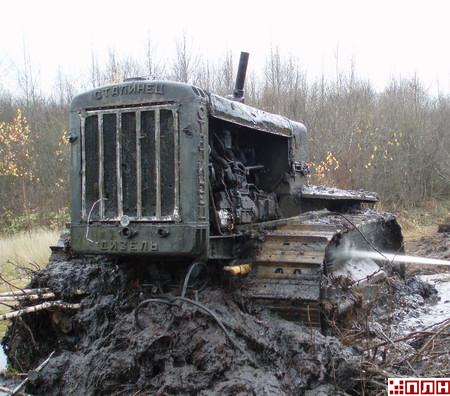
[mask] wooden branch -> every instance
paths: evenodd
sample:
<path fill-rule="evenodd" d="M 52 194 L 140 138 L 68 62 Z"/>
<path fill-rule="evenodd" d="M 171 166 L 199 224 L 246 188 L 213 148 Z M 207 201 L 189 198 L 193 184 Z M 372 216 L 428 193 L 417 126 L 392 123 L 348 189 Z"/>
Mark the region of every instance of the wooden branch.
<path fill-rule="evenodd" d="M 0 392 L 2 392 L 8 395 L 28 396 L 24 393 L 19 391 L 21 393 L 12 393 L 15 391 L 12 389 L 4 386 L 0 386 Z"/>
<path fill-rule="evenodd" d="M 35 289 L 21 289 L 17 291 L 6 292 L 0 293 L 0 298 L 6 296 L 15 296 L 20 295 L 35 294 L 39 294 L 46 293 L 50 292 L 50 289 L 46 288 L 40 288 L 42 289 L 37 288 Z"/>
<path fill-rule="evenodd" d="M 429 335 L 433 334 L 432 332 L 416 331 L 418 332 L 413 332 L 403 337 L 392 340 L 386 341 L 372 345 L 360 351 L 363 352 L 367 352 L 371 350 L 385 346 L 391 343 L 391 342 L 398 343 L 396 342 L 406 341 L 417 336 Z"/>
<path fill-rule="evenodd" d="M 5 301 L 14 301 L 33 300 L 37 300 L 44 299 L 42 300 L 48 299 L 55 298 L 55 294 L 51 292 L 47 293 L 39 294 L 20 294 L 12 296 L 0 296 L 0 302 Z"/>
<path fill-rule="evenodd" d="M 29 379 L 29 377 L 27 377 L 17 386 L 9 393 L 12 395 L 17 395 L 19 392 L 28 381 Z M 33 371 L 37 372 L 41 371 L 43 367 L 47 364 L 53 355 L 54 355 L 55 351 L 54 351 Z"/>
<path fill-rule="evenodd" d="M 445 330 L 450 327 L 450 322 L 449 322 L 444 325 L 429 338 L 422 347 L 415 355 L 412 360 L 412 362 L 416 361 L 419 357 L 419 356 L 423 354 L 423 353 L 433 340 Z"/>
<path fill-rule="evenodd" d="M 391 343 L 392 347 L 400 353 L 400 355 L 402 354 L 402 350 L 399 348 L 398 347 L 394 341 L 390 338 L 381 330 L 379 332 L 383 339 L 384 338 L 390 345 Z M 419 377 L 419 375 L 416 371 L 412 366 L 409 361 L 406 361 L 407 364 L 410 369 L 414 374 L 417 377 Z"/>
<path fill-rule="evenodd" d="M 436 333 L 435 332 L 435 331 L 430 330 L 444 324 L 450 323 L 450 318 L 446 318 L 446 319 L 428 326 L 424 328 L 420 331 L 411 332 L 405 336 L 392 340 L 393 342 L 397 342 L 406 341 L 412 338 L 417 337 L 431 336 Z M 384 346 L 390 343 L 390 341 L 386 341 L 371 346 L 367 348 L 362 350 L 362 352 L 366 352 L 370 350 Z"/>
<path fill-rule="evenodd" d="M 403 377 L 403 376 L 396 373 L 395 374 L 387 371 L 381 368 L 380 367 L 369 362 L 365 362 L 367 365 L 362 369 L 370 374 L 379 375 L 386 378 Z"/>
<path fill-rule="evenodd" d="M 15 285 L 9 281 L 0 273 L 0 281 L 2 281 L 12 288 L 15 289 L 19 290 L 19 291 L 23 292 L 27 289 L 23 289 Z"/>
<path fill-rule="evenodd" d="M 449 183 L 450 183 L 450 179 L 439 170 L 441 169 L 438 169 L 435 165 L 434 169 L 437 174 L 442 178 Z"/>
<path fill-rule="evenodd" d="M 81 304 L 77 303 L 65 303 L 59 300 L 60 301 L 56 301 L 44 302 L 44 303 L 29 307 L 27 307 L 14 311 L 5 313 L 0 315 L 0 320 L 5 320 L 14 318 L 22 315 L 26 313 L 31 313 L 51 308 L 73 309 L 75 310 L 80 308 Z"/>

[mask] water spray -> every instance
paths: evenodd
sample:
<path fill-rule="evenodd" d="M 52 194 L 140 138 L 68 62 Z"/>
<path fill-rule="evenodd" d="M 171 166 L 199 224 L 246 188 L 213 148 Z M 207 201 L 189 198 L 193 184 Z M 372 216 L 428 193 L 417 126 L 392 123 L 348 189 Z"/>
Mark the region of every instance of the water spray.
<path fill-rule="evenodd" d="M 400 254 L 387 253 L 383 252 L 367 251 L 352 249 L 343 249 L 340 253 L 342 258 L 351 259 L 367 259 L 388 261 L 392 263 L 418 264 L 425 265 L 446 266 L 450 266 L 450 261 L 446 260 L 416 256 Z"/>

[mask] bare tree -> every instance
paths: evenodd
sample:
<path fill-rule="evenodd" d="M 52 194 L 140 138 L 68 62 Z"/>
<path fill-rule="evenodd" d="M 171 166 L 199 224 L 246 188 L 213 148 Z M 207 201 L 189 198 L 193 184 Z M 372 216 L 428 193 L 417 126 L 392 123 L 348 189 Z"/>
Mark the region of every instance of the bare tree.
<path fill-rule="evenodd" d="M 194 75 L 195 71 L 199 64 L 199 57 L 194 54 L 191 47 L 188 43 L 188 38 L 186 32 L 183 32 L 182 36 L 176 43 L 176 55 L 172 67 L 172 78 L 177 81 L 184 82 L 192 82 Z"/>
<path fill-rule="evenodd" d="M 91 88 L 94 88 L 100 85 L 101 85 L 101 72 L 99 67 L 97 57 L 96 55 L 92 50 L 91 55 L 91 62 L 89 75 L 89 79 Z"/>
<path fill-rule="evenodd" d="M 156 49 L 152 42 L 150 38 L 147 41 L 147 48 L 146 52 L 145 65 L 146 75 L 151 79 L 163 79 L 165 76 L 165 69 L 164 65 L 158 57 Z"/>
<path fill-rule="evenodd" d="M 29 107 L 33 103 L 34 103 L 38 95 L 38 89 L 35 80 L 35 75 L 33 70 L 30 56 L 24 39 L 23 41 L 23 64 L 17 68 L 17 78 L 19 87 L 26 102 L 26 106 Z"/>
<path fill-rule="evenodd" d="M 216 79 L 216 92 L 220 94 L 225 95 L 231 93 L 233 89 L 235 74 L 233 60 L 232 52 L 229 50 L 227 50 L 223 58 L 218 62 L 220 62 Z"/>
<path fill-rule="evenodd" d="M 60 107 L 64 108 L 68 106 L 74 97 L 75 89 L 74 83 L 65 75 L 61 67 L 59 67 L 57 73 L 55 84 L 55 94 L 57 95 L 57 99 L 59 103 Z"/>

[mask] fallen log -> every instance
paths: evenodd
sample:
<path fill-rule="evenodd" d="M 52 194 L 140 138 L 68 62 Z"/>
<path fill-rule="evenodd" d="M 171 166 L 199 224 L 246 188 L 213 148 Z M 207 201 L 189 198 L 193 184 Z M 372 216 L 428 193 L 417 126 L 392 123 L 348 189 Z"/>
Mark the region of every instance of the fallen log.
<path fill-rule="evenodd" d="M 39 294 L 30 294 L 14 295 L 10 295 L 0 296 L 0 302 L 5 301 L 14 301 L 33 300 L 40 300 L 40 299 L 44 300 L 48 299 L 55 298 L 55 294 L 51 292 L 47 293 Z"/>
<path fill-rule="evenodd" d="M 23 308 L 18 310 L 5 313 L 0 315 L 0 320 L 6 320 L 14 318 L 22 315 L 27 313 L 31 313 L 51 308 L 71 309 L 75 310 L 80 308 L 81 304 L 77 303 L 65 303 L 61 301 L 52 301 L 46 302 L 33 306 Z"/>

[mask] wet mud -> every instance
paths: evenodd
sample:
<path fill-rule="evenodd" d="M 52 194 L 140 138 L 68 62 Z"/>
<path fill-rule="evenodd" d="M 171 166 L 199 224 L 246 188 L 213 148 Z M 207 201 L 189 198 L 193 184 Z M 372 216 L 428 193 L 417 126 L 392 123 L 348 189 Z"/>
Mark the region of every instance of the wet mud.
<path fill-rule="evenodd" d="M 319 331 L 283 320 L 263 310 L 256 314 L 248 314 L 240 302 L 238 293 L 211 285 L 198 293 L 198 301 L 215 313 L 232 337 L 232 343 L 213 317 L 187 304 L 172 307 L 161 304 L 150 304 L 141 309 L 138 316 L 142 329 L 136 324 L 135 309 L 139 302 L 151 296 L 151 291 L 138 280 L 142 279 L 141 266 L 126 266 L 100 258 L 69 259 L 60 257 L 53 260 L 46 269 L 36 274 L 32 282 L 31 287 L 48 287 L 66 301 L 81 301 L 81 308 L 77 313 L 45 312 L 35 313 L 14 322 L 8 331 L 4 343 L 11 364 L 22 372 L 34 368 L 54 350 L 55 354 L 43 370 L 38 373 L 32 372 L 26 391 L 38 395 L 123 395 L 142 394 L 173 395 L 249 395 L 293 395 L 316 389 L 324 394 L 336 394 L 350 390 L 357 385 L 359 373 L 359 357 L 352 348 L 343 346 L 336 338 L 323 336 Z"/>
<path fill-rule="evenodd" d="M 365 362 L 364 341 L 388 332 L 393 336 L 404 332 L 402 323 L 414 312 L 419 312 L 437 300 L 436 288 L 417 277 L 402 278 L 391 273 L 377 285 L 371 300 L 350 311 L 327 330 L 327 337 L 317 329 L 284 320 L 261 308 L 250 306 L 241 297 L 239 283 L 214 280 L 199 291 L 188 290 L 186 297 L 198 302 L 214 313 L 216 317 L 190 303 L 178 301 L 173 305 L 158 303 L 145 304 L 136 315 L 136 307 L 146 299 L 180 295 L 181 283 L 170 292 L 155 288 L 154 275 L 146 263 L 122 263 L 102 257 L 69 258 L 61 253 L 53 256 L 47 268 L 34 274 L 30 288 L 50 288 L 62 301 L 82 304 L 78 311 L 48 310 L 26 315 L 13 321 L 4 339 L 3 344 L 11 366 L 23 373 L 31 370 L 26 392 L 38 395 L 311 395 L 359 394 L 364 385 L 361 380 Z M 40 373 L 33 371 L 53 350 L 54 355 Z M 346 336 L 358 331 L 361 336 Z"/>

